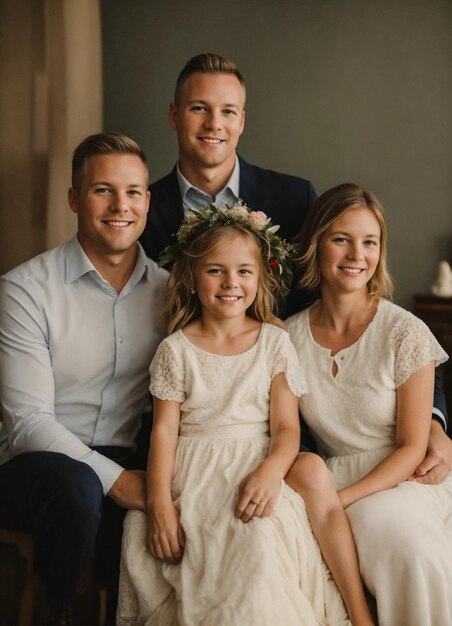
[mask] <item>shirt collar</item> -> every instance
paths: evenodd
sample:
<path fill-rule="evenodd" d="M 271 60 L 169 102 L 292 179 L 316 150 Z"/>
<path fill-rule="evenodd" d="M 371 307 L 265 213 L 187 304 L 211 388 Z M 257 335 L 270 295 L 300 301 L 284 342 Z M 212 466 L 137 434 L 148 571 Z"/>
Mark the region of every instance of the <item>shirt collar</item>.
<path fill-rule="evenodd" d="M 235 165 L 230 177 L 225 186 L 217 195 L 218 198 L 221 194 L 228 189 L 238 200 L 239 196 L 240 166 L 237 155 L 236 156 Z M 193 185 L 185 178 L 181 172 L 180 167 L 178 162 L 176 169 L 178 183 L 183 203 L 185 202 L 188 191 L 192 189 L 199 193 L 211 199 L 211 196 Z"/>
<path fill-rule="evenodd" d="M 66 245 L 65 265 L 66 283 L 70 284 L 86 274 L 90 273 L 94 273 L 98 280 L 105 283 L 106 282 L 96 269 L 84 251 L 76 234 Z M 132 289 L 143 277 L 148 278 L 149 276 L 147 258 L 141 244 L 137 243 L 138 247 L 138 255 L 135 267 L 127 283 Z"/>

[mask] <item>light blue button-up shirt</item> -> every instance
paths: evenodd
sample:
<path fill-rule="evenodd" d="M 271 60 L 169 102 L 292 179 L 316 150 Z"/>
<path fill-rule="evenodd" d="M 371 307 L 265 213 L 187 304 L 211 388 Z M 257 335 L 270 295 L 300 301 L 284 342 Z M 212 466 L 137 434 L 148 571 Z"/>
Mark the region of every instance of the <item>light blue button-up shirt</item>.
<path fill-rule="evenodd" d="M 111 445 L 132 448 L 140 425 L 140 418 L 148 399 L 149 374 L 148 368 L 158 344 L 166 333 L 163 312 L 168 273 L 146 257 L 140 245 L 136 266 L 127 283 L 119 294 L 98 273 L 75 238 L 55 249 L 40 255 L 12 270 L 0 279 L 0 391 L 3 425 L 0 437 L 0 463 L 26 451 L 50 451 L 61 452 L 90 465 L 99 477 L 106 494 L 123 469 L 114 462 L 92 450 L 91 446 Z"/>
<path fill-rule="evenodd" d="M 240 165 L 236 156 L 236 162 L 230 178 L 223 189 L 213 198 L 208 194 L 193 185 L 185 178 L 181 172 L 178 164 L 176 169 L 177 177 L 183 205 L 184 213 L 190 208 L 200 209 L 209 204 L 214 204 L 217 208 L 226 204 L 231 207 L 238 201 L 239 197 Z"/>

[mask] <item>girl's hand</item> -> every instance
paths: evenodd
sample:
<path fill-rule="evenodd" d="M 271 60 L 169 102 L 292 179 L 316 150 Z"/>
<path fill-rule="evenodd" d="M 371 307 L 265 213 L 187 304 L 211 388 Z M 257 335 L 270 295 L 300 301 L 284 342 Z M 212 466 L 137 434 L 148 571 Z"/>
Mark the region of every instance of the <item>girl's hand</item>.
<path fill-rule="evenodd" d="M 182 559 L 185 545 L 185 535 L 180 522 L 180 512 L 172 502 L 166 505 L 155 506 L 148 509 L 148 517 L 146 545 L 151 555 L 160 560 L 168 563 L 175 564 L 179 563 Z"/>
<path fill-rule="evenodd" d="M 241 483 L 239 489 L 239 494 L 235 510 L 235 516 L 240 519 L 245 523 L 254 518 L 268 517 L 271 513 L 276 500 L 281 490 L 281 481 L 276 475 L 267 469 L 264 463 L 245 477 Z"/>

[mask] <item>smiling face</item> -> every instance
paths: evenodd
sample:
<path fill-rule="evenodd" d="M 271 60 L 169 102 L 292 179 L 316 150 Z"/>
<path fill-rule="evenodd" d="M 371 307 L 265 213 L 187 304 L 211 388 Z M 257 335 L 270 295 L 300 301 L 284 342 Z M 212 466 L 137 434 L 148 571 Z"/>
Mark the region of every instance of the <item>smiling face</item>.
<path fill-rule="evenodd" d="M 209 316 L 214 319 L 228 319 L 245 316 L 247 310 L 252 304 L 256 297 L 260 272 L 257 246 L 250 239 L 239 233 L 232 233 L 221 238 L 213 248 L 196 262 L 194 277 L 195 286 L 199 300 L 201 304 L 203 317 Z"/>
<path fill-rule="evenodd" d="M 99 154 L 87 158 L 83 167 L 83 175 L 78 192 L 73 187 L 69 191 L 69 205 L 78 216 L 78 237 L 81 245 L 87 255 L 97 268 L 96 261 L 119 255 L 123 258 L 136 259 L 136 243 L 145 227 L 150 195 L 147 189 L 148 177 L 146 167 L 137 155 L 131 154 L 113 153 L 115 154 Z"/>
<path fill-rule="evenodd" d="M 318 250 L 321 279 L 321 289 L 332 289 L 336 292 L 352 292 L 363 291 L 367 294 L 367 284 L 376 271 L 380 257 L 381 228 L 375 214 L 364 206 L 348 210 L 329 227 L 321 237 Z"/>
<path fill-rule="evenodd" d="M 171 127 L 177 132 L 179 147 L 179 162 L 181 170 L 185 177 L 195 183 L 198 170 L 217 168 L 232 172 L 235 162 L 235 151 L 240 136 L 244 128 L 245 89 L 233 74 L 211 73 L 195 73 L 190 76 L 182 87 L 179 103 L 170 105 L 169 118 Z"/>

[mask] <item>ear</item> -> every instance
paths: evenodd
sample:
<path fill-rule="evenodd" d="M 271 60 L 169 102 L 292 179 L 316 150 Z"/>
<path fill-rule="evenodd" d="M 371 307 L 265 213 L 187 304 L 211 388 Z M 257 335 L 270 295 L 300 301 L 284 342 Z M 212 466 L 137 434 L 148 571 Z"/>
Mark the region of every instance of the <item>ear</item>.
<path fill-rule="evenodd" d="M 169 107 L 169 110 L 168 115 L 170 127 L 174 130 L 178 129 L 177 128 L 177 108 L 175 104 L 171 103 Z"/>
<path fill-rule="evenodd" d="M 150 205 L 151 193 L 148 189 L 146 193 L 147 205 L 147 212 L 149 212 Z"/>
<path fill-rule="evenodd" d="M 70 187 L 68 191 L 68 199 L 69 205 L 71 209 L 74 213 L 78 213 L 78 196 L 77 192 L 74 188 Z"/>

